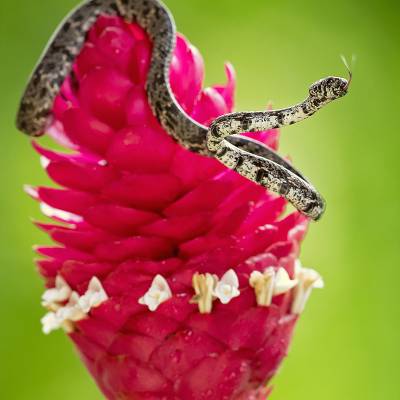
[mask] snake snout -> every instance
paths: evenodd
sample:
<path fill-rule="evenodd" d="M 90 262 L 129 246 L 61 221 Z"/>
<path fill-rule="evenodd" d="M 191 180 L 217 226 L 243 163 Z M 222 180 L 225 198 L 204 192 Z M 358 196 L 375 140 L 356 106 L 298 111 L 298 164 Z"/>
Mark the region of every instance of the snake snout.
<path fill-rule="evenodd" d="M 326 78 L 322 79 L 315 83 L 310 87 L 309 92 L 310 96 L 316 99 L 321 102 L 329 102 L 333 100 L 337 99 L 346 95 L 351 81 L 340 77 L 335 77 L 331 76 Z"/>

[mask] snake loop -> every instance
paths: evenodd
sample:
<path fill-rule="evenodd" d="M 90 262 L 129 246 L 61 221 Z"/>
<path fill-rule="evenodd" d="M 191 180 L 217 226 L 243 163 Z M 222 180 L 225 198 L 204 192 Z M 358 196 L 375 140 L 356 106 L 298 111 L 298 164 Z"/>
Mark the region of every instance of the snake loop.
<path fill-rule="evenodd" d="M 87 0 L 75 9 L 60 25 L 38 63 L 31 77 L 21 100 L 16 122 L 18 128 L 30 136 L 41 136 L 51 123 L 51 114 L 54 100 L 67 76 L 71 73 L 73 62 L 81 50 L 89 30 L 100 15 L 119 16 L 130 22 L 135 21 L 145 30 L 153 44 L 151 64 L 147 79 L 146 89 L 149 102 L 154 114 L 162 126 L 176 141 L 189 150 L 208 156 L 216 157 L 222 163 L 247 178 L 283 196 L 300 211 L 314 220 L 319 219 L 324 209 L 324 201 L 317 191 L 302 175 L 280 156 L 261 143 L 242 136 L 236 136 L 241 132 L 259 131 L 295 123 L 310 116 L 327 103 L 346 94 L 349 82 L 341 78 L 330 77 L 318 82 L 311 87 L 309 99 L 299 105 L 285 110 L 228 114 L 214 121 L 210 129 L 198 123 L 188 116 L 176 100 L 172 92 L 169 81 L 169 72 L 176 39 L 176 31 L 174 19 L 164 4 L 158 0 Z"/>

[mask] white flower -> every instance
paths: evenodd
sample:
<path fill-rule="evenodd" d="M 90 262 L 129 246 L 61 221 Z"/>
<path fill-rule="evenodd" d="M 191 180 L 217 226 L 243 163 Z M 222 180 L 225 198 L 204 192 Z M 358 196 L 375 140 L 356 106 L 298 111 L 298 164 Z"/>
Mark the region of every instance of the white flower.
<path fill-rule="evenodd" d="M 277 269 L 274 267 L 267 267 L 262 274 L 260 271 L 253 271 L 249 279 L 250 286 L 255 289 L 257 305 L 267 307 L 271 305 L 273 296 L 281 295 L 289 291 L 298 284 L 296 279 L 292 280 L 285 269 L 281 267 Z"/>
<path fill-rule="evenodd" d="M 41 320 L 43 333 L 47 335 L 54 331 L 58 329 L 62 326 L 63 320 L 54 312 L 48 312 Z"/>
<path fill-rule="evenodd" d="M 98 306 L 109 298 L 108 297 L 102 286 L 100 281 L 95 277 L 92 278 L 88 286 L 88 290 L 81 298 L 78 293 L 72 290 L 62 277 L 56 277 L 56 288 L 47 290 L 43 296 L 42 304 L 50 308 L 52 311 L 45 315 L 41 321 L 43 325 L 43 331 L 46 335 L 59 328 L 63 327 L 65 331 L 70 332 L 74 331 L 74 322 L 82 320 L 86 318 L 89 311 L 93 308 Z M 65 306 L 61 306 L 61 302 L 69 301 Z"/>
<path fill-rule="evenodd" d="M 298 282 L 297 279 L 291 280 L 288 273 L 287 272 L 284 268 L 280 267 L 276 273 L 275 273 L 273 294 L 274 296 L 286 293 L 296 286 Z"/>
<path fill-rule="evenodd" d="M 222 304 L 227 304 L 234 298 L 240 296 L 240 291 L 238 290 L 239 286 L 239 281 L 237 276 L 234 270 L 231 269 L 226 272 L 218 282 L 214 290 L 213 295 L 220 300 Z"/>
<path fill-rule="evenodd" d="M 87 290 L 84 295 L 79 298 L 79 305 L 83 312 L 87 313 L 93 308 L 97 307 L 107 300 L 108 296 L 105 291 L 100 281 L 97 277 L 93 277 L 90 282 Z"/>
<path fill-rule="evenodd" d="M 293 314 L 300 314 L 303 312 L 308 299 L 311 293 L 314 288 L 324 288 L 324 283 L 322 278 L 318 272 L 312 269 L 303 268 L 299 260 L 296 261 L 295 269 L 296 279 L 298 280 L 298 284 L 295 289 L 294 293 L 294 297 L 291 310 Z"/>
<path fill-rule="evenodd" d="M 255 291 L 257 303 L 260 306 L 268 307 L 272 303 L 272 299 L 274 287 L 274 283 L 275 271 L 273 267 L 269 267 L 262 273 L 258 271 L 253 271 L 250 276 L 249 282 L 251 287 L 253 287 Z"/>
<path fill-rule="evenodd" d="M 80 304 L 80 298 L 78 293 L 74 291 L 71 295 L 69 301 L 67 305 L 59 309 L 56 314 L 63 322 L 67 321 L 76 322 L 86 318 L 87 312 L 83 310 Z"/>
<path fill-rule="evenodd" d="M 74 322 L 82 320 L 86 318 L 89 311 L 93 308 L 98 306 L 109 298 L 103 288 L 101 283 L 97 277 L 92 278 L 84 295 L 81 298 L 78 293 L 72 290 L 62 277 L 58 276 L 56 279 L 56 288 L 47 290 L 43 296 L 41 303 L 52 310 L 42 318 L 43 332 L 47 334 L 62 327 L 68 332 L 74 331 Z M 69 300 L 65 307 L 59 304 Z"/>
<path fill-rule="evenodd" d="M 60 307 L 60 303 L 62 303 L 68 300 L 70 296 L 72 291 L 70 287 L 66 281 L 59 274 L 55 281 L 55 288 L 47 289 L 42 296 L 42 305 L 47 308 L 51 310 L 56 311 Z"/>
<path fill-rule="evenodd" d="M 86 318 L 86 314 L 81 308 L 79 304 L 79 294 L 76 292 L 72 292 L 70 296 L 67 304 L 63 307 L 58 308 L 57 312 L 50 312 L 45 315 L 41 320 L 43 327 L 43 331 L 46 335 L 62 327 L 68 332 L 72 332 L 74 327 L 73 322 L 76 322 Z"/>
<path fill-rule="evenodd" d="M 150 311 L 154 311 L 158 308 L 160 304 L 172 298 L 172 293 L 168 284 L 168 283 L 164 277 L 160 275 L 156 275 L 152 282 L 151 286 L 148 291 L 144 294 L 145 295 L 138 300 L 139 304 L 146 305 Z"/>
<path fill-rule="evenodd" d="M 214 297 L 214 291 L 217 285 L 218 279 L 216 275 L 208 273 L 204 274 L 195 273 L 192 278 L 192 282 L 193 288 L 195 292 L 195 296 L 191 300 L 191 304 L 197 304 L 201 314 L 207 314 L 211 313 L 213 305 Z"/>

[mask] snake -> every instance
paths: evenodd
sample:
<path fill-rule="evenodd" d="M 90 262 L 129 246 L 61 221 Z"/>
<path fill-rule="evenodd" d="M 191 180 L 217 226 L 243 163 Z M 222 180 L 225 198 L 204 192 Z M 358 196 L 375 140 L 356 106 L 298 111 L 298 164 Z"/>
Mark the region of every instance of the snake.
<path fill-rule="evenodd" d="M 30 136 L 37 137 L 43 135 L 51 125 L 53 105 L 64 81 L 71 73 L 74 62 L 85 42 L 89 31 L 100 15 L 119 16 L 129 23 L 137 23 L 144 29 L 153 44 L 150 66 L 146 82 L 146 93 L 153 113 L 161 125 L 180 145 L 193 152 L 217 159 L 223 164 L 248 179 L 283 197 L 303 214 L 315 221 L 320 219 L 325 209 L 325 200 L 308 180 L 302 174 L 280 155 L 259 141 L 241 135 L 241 133 L 258 132 L 293 124 L 307 118 L 330 102 L 343 96 L 347 93 L 350 81 L 343 78 L 331 76 L 320 80 L 310 87 L 308 97 L 300 104 L 285 109 L 254 112 L 241 112 L 226 114 L 212 122 L 209 127 L 198 123 L 188 115 L 178 103 L 171 89 L 169 78 L 170 67 L 176 42 L 176 27 L 173 16 L 166 6 L 160 0 L 87 0 L 82 3 L 69 14 L 59 26 L 40 58 L 28 82 L 20 102 L 16 120 L 17 128 Z"/>

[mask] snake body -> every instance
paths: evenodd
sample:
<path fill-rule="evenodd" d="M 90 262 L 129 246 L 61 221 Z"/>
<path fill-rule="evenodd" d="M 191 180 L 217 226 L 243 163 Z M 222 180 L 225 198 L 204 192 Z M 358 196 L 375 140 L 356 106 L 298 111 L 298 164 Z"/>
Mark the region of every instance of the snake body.
<path fill-rule="evenodd" d="M 136 22 L 145 30 L 153 44 L 151 64 L 147 79 L 146 88 L 148 99 L 154 114 L 164 129 L 183 146 L 192 151 L 215 158 L 244 176 L 283 196 L 300 211 L 314 220 L 319 219 L 324 210 L 325 203 L 321 196 L 305 177 L 280 156 L 261 143 L 242 136 L 236 136 L 244 132 L 255 132 L 290 124 L 297 122 L 313 114 L 324 105 L 347 92 L 348 82 L 341 78 L 327 78 L 318 82 L 310 90 L 310 95 L 306 101 L 297 106 L 282 110 L 259 112 L 251 112 L 228 114 L 216 120 L 209 128 L 198 123 L 185 113 L 174 97 L 169 82 L 169 72 L 176 39 L 176 30 L 173 17 L 164 4 L 157 0 L 88 0 L 76 8 L 62 23 L 55 33 L 34 71 L 30 79 L 21 101 L 17 117 L 17 128 L 31 136 L 41 136 L 51 124 L 51 116 L 54 100 L 67 76 L 71 73 L 73 63 L 85 43 L 87 33 L 100 15 L 120 16 L 129 22 Z"/>

